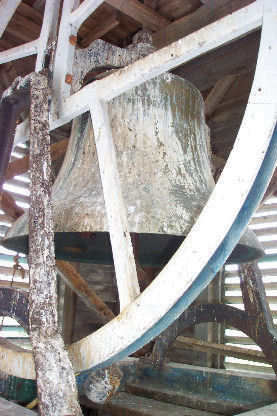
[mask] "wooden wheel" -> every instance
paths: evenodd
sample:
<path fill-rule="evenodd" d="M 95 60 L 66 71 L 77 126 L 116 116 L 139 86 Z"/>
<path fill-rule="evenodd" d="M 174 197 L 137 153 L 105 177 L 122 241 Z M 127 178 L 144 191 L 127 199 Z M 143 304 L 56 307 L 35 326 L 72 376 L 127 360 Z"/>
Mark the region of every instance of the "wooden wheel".
<path fill-rule="evenodd" d="M 68 347 L 74 370 L 80 372 L 107 366 L 136 351 L 156 336 L 183 312 L 206 286 L 223 264 L 236 244 L 260 200 L 269 181 L 276 162 L 277 144 L 277 31 L 276 18 L 277 8 L 274 2 L 267 0 L 254 2 L 249 6 L 210 25 L 168 47 L 156 52 L 120 71 L 84 88 L 72 96 L 67 98 L 61 108 L 61 119 L 52 121 L 52 129 L 90 108 L 97 144 L 97 148 L 112 245 L 122 312 L 114 319 L 94 333 Z M 137 280 L 128 227 L 116 169 L 115 155 L 107 113 L 107 101 L 126 90 L 171 68 L 247 33 L 263 25 L 260 48 L 255 76 L 246 111 L 233 149 L 222 174 L 208 202 L 191 231 L 174 256 L 151 284 L 138 296 Z M 18 377 L 35 379 L 32 353 L 24 353 L 24 358 L 1 344 L 0 349 L 1 359 L 0 370 Z M 269 68 L 269 73 L 265 72 L 264 68 Z"/>

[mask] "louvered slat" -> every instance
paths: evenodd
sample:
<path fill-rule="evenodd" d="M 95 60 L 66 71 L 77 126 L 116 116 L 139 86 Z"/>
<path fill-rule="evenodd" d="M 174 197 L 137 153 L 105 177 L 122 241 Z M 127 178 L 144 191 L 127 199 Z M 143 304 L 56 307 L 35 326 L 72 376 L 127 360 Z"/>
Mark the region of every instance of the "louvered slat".
<path fill-rule="evenodd" d="M 265 250 L 277 250 L 277 226 L 271 226 L 270 223 L 277 224 L 277 198 L 274 199 L 260 207 L 254 215 L 251 221 L 250 226 L 262 243 Z M 269 306 L 276 325 L 277 311 L 277 268 L 274 263 L 269 263 L 263 262 L 260 266 Z M 238 274 L 238 270 L 236 266 L 232 266 L 226 269 L 225 282 L 225 302 L 243 310 L 243 303 Z M 225 358 L 225 367 L 228 369 L 243 371 L 249 371 L 263 373 L 273 373 L 271 366 L 267 366 L 257 363 L 229 358 Z M 255 344 L 252 340 L 239 331 L 226 329 L 225 334 L 225 342 L 244 347 L 249 347 L 253 348 Z"/>

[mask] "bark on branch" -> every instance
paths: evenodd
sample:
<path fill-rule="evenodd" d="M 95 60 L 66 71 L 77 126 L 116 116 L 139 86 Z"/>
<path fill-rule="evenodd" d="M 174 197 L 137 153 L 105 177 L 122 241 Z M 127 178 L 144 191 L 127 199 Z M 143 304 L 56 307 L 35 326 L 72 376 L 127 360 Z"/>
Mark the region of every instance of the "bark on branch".
<path fill-rule="evenodd" d="M 29 232 L 30 290 L 29 298 L 30 334 L 31 343 L 33 348 L 36 372 L 40 414 L 46 416 L 58 415 L 77 416 L 82 414 L 78 401 L 76 384 L 72 366 L 62 339 L 58 331 L 57 303 L 52 210 L 51 199 L 50 159 L 49 112 L 48 101 L 49 97 L 47 78 L 39 74 L 31 74 L 30 79 L 31 107 L 30 112 L 30 176 L 31 182 Z"/>

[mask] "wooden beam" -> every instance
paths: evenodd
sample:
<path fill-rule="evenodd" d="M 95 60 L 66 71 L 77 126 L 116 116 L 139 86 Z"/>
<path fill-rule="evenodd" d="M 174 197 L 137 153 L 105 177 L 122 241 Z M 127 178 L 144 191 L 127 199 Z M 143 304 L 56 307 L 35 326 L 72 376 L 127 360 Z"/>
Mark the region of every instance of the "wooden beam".
<path fill-rule="evenodd" d="M 117 285 L 121 311 L 127 306 L 140 294 L 140 290 L 138 280 L 133 250 L 128 225 L 127 214 L 122 192 L 117 165 L 115 148 L 109 118 L 107 102 L 92 98 L 90 111 L 94 133 L 100 173 L 104 198 L 107 217 L 116 275 Z"/>
<path fill-rule="evenodd" d="M 117 26 L 119 25 L 120 21 L 120 17 L 118 12 L 114 10 L 107 18 L 100 22 L 99 23 L 94 29 L 90 29 L 88 34 L 83 40 L 82 38 L 81 45 L 82 47 L 86 47 L 90 45 L 93 41 L 100 38 Z"/>
<path fill-rule="evenodd" d="M 16 202 L 24 203 L 25 204 L 29 204 L 29 196 L 23 195 L 18 192 L 10 191 L 7 192 L 14 198 Z"/>
<path fill-rule="evenodd" d="M 76 293 L 65 283 L 64 294 L 63 292 L 64 300 L 63 304 L 62 323 L 62 332 L 63 340 L 67 346 L 73 342 L 76 311 L 76 307 L 77 299 Z M 72 266 L 78 273 L 80 265 L 79 263 L 72 263 Z"/>
<path fill-rule="evenodd" d="M 196 9 L 202 6 L 202 2 L 199 0 L 188 0 L 188 2 L 192 7 L 192 8 Z"/>
<path fill-rule="evenodd" d="M 19 175 L 27 171 L 29 167 L 30 160 L 29 155 L 23 158 L 19 159 L 18 159 L 10 163 L 8 166 L 6 174 L 6 180 L 8 180 L 12 179 L 15 175 Z M 58 159 L 65 155 L 67 148 L 69 140 L 70 139 L 65 139 L 58 142 L 59 143 L 52 144 L 50 148 L 51 160 L 53 161 Z"/>
<path fill-rule="evenodd" d="M 205 101 L 205 111 L 206 117 L 210 117 L 229 89 L 237 77 L 236 75 L 230 75 L 228 76 L 223 78 L 217 81 L 216 83 L 208 95 Z"/>
<path fill-rule="evenodd" d="M 135 62 L 122 69 L 120 69 L 103 79 L 91 83 L 64 100 L 60 108 L 60 119 L 52 119 L 51 128 L 56 128 L 66 123 L 89 109 L 90 105 L 90 98 L 95 95 L 102 100 L 108 101 L 128 90 L 146 81 L 196 58 L 229 43 L 242 36 L 242 32 L 245 36 L 250 32 L 259 28 L 262 23 L 262 9 L 260 1 L 251 5 L 223 18 L 160 50 L 153 52 L 141 60 Z"/>
<path fill-rule="evenodd" d="M 75 27 L 76 31 L 80 27 L 83 22 L 105 1 L 103 0 L 84 0 L 80 5 L 80 1 L 73 3 L 75 2 L 71 2 L 71 6 L 70 4 L 67 5 L 70 9 L 70 13 L 68 17 L 70 25 Z M 67 9 L 63 9 L 63 13 L 64 15 L 64 11 L 68 16 L 68 7 Z M 78 7 L 76 9 L 75 7 L 76 3 L 78 3 Z"/>
<path fill-rule="evenodd" d="M 0 215 L 0 222 L 7 223 L 7 224 L 11 224 L 11 218 L 10 220 L 9 216 L 1 214 Z"/>
<path fill-rule="evenodd" d="M 15 0 L 12 2 L 8 0 L 2 0 L 0 4 L 0 37 L 1 37 L 14 13 L 18 6 L 21 1 L 22 0 Z"/>
<path fill-rule="evenodd" d="M 81 299 L 93 312 L 98 314 L 103 321 L 109 321 L 115 317 L 113 313 L 97 294 L 88 284 L 78 272 L 74 268 L 70 263 L 65 261 L 57 260 L 56 265 L 58 269 L 58 272 L 61 276 L 71 288 Z"/>
<path fill-rule="evenodd" d="M 63 312 L 63 324 L 62 333 L 63 339 L 65 344 L 68 345 L 72 343 L 74 338 L 74 327 L 75 321 L 77 294 L 67 285 L 65 285 Z"/>
<path fill-rule="evenodd" d="M 29 42 L 34 40 L 37 39 L 40 33 L 40 29 L 41 29 L 39 25 L 24 17 L 17 13 L 15 13 L 12 20 L 10 22 L 6 29 L 6 32 L 11 34 L 15 36 L 22 41 Z"/>
<path fill-rule="evenodd" d="M 160 15 L 149 7 L 141 3 L 137 0 L 124 0 L 126 1 L 118 0 L 106 0 L 106 3 L 126 14 L 134 19 L 138 21 L 147 27 L 155 31 L 156 31 L 170 24 L 170 21 L 164 17 Z"/>
<path fill-rule="evenodd" d="M 17 12 L 26 18 L 38 24 L 39 25 L 41 25 L 43 20 L 43 14 L 38 10 L 30 6 L 22 1 L 19 5 L 17 9 Z"/>
<path fill-rule="evenodd" d="M 210 352 L 214 354 L 220 354 L 226 356 L 253 361 L 257 362 L 268 363 L 266 356 L 262 352 L 241 347 L 236 347 L 224 344 L 221 344 L 192 338 L 179 336 L 174 343 L 174 347 L 188 349 L 205 352 Z"/>
<path fill-rule="evenodd" d="M 236 40 L 230 44 L 224 45 L 210 52 L 175 69 L 173 73 L 184 78 L 193 84 L 202 92 L 209 90 L 213 87 L 218 80 L 232 74 L 237 74 L 240 78 L 238 84 L 244 79 L 246 79 L 245 83 L 242 88 L 242 98 L 245 98 L 244 103 L 246 104 L 253 80 L 252 78 L 255 69 L 259 47 L 260 37 L 260 31 L 254 31 L 254 32 Z"/>
<path fill-rule="evenodd" d="M 1 76 L 1 81 L 5 87 L 6 88 L 10 87 L 10 86 L 15 79 L 18 75 L 12 63 L 8 62 L 10 63 L 5 63 L 2 65 Z M 0 63 L 2 63 L 1 60 L 1 56 L 2 54 L 0 52 Z"/>
<path fill-rule="evenodd" d="M 2 280 L 1 278 L 0 283 L 0 287 L 11 287 L 16 288 L 29 290 L 29 283 L 22 282 L 18 282 L 14 281 L 13 282 L 11 286 L 11 281 L 7 280 Z M 13 269 L 10 268 L 12 272 Z"/>
<path fill-rule="evenodd" d="M 209 24 L 214 22 L 227 15 L 253 2 L 255 0 L 210 0 L 204 4 L 206 5 L 201 6 L 194 12 L 181 18 L 170 24 L 153 34 L 153 42 L 156 47 L 160 48 L 178 40 L 179 39 L 192 33 Z"/>
<path fill-rule="evenodd" d="M 157 0 L 144 0 L 144 2 L 145 6 L 146 6 L 152 9 L 152 10 L 156 10 L 157 4 Z"/>
<path fill-rule="evenodd" d="M 8 62 L 22 58 L 28 56 L 33 55 L 37 53 L 37 40 L 32 40 L 25 43 L 25 44 L 13 47 L 0 53 L 0 64 L 7 62 Z"/>
<path fill-rule="evenodd" d="M 8 192 L 4 191 L 2 191 L 0 202 L 0 205 L 4 212 L 11 218 L 15 220 L 21 216 L 24 212 L 24 210 L 18 206 L 16 204 L 14 199 Z"/>

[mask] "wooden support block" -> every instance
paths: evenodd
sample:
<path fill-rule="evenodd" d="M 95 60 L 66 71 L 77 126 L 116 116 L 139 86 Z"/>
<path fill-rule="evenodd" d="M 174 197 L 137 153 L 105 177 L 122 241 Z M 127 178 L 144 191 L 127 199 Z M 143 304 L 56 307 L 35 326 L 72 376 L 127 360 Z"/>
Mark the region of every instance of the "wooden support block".
<path fill-rule="evenodd" d="M 123 376 L 122 372 L 117 364 L 110 365 L 111 366 L 97 370 L 89 375 L 79 391 L 79 395 L 87 397 L 86 398 L 94 403 L 101 404 L 108 402 L 117 391 L 120 385 L 121 380 Z"/>

